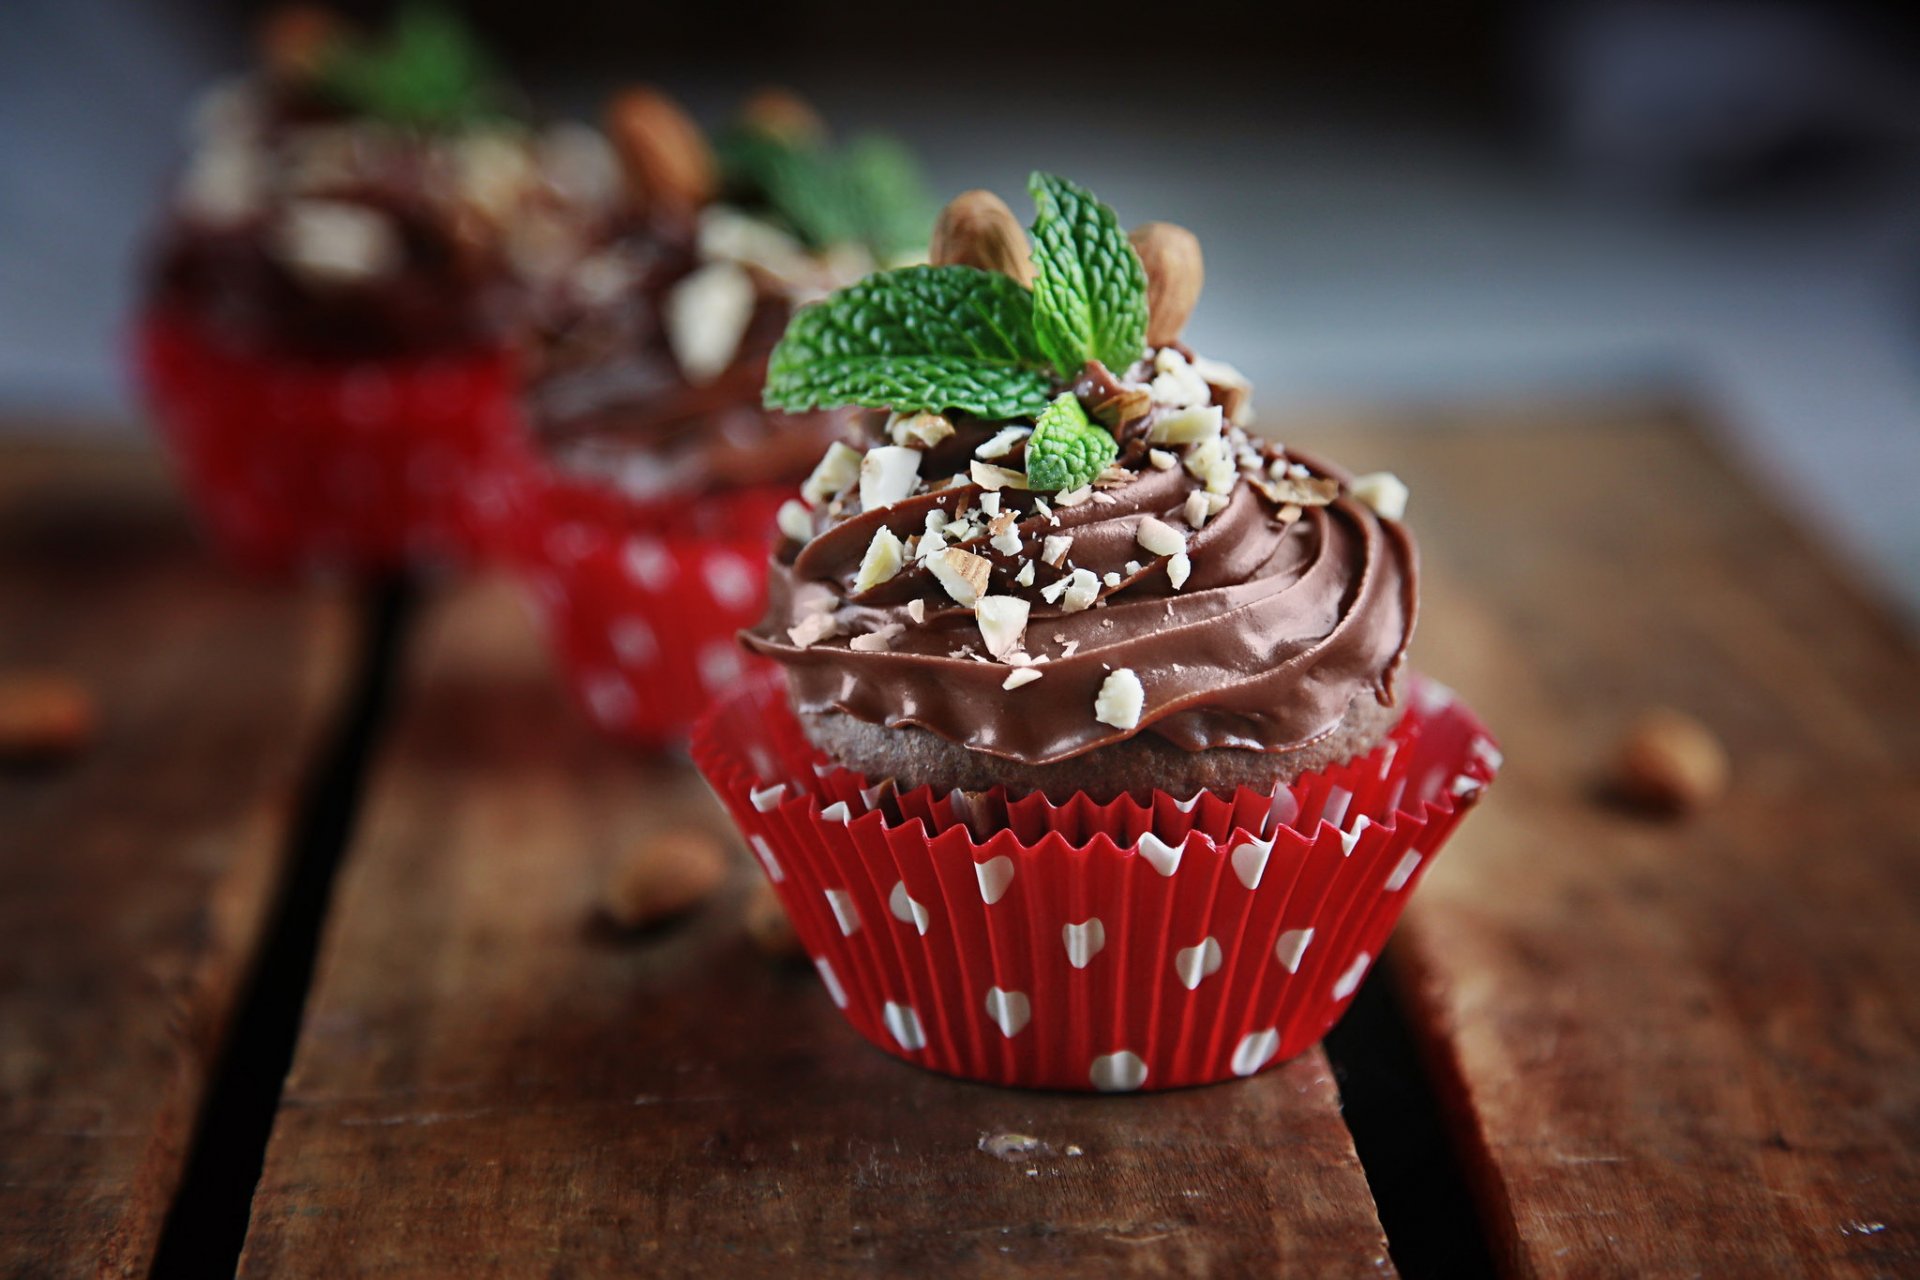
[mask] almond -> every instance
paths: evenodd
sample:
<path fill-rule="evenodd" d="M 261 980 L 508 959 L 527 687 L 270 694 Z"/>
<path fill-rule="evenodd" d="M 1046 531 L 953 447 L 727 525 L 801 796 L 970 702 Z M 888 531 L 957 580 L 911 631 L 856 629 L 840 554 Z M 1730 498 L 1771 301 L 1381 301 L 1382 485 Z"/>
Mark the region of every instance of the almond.
<path fill-rule="evenodd" d="M 66 676 L 54 673 L 25 672 L 0 676 L 0 764 L 44 765 L 72 758 L 93 738 L 97 719 L 93 698 L 82 684 Z"/>
<path fill-rule="evenodd" d="M 717 186 L 713 154 L 700 128 L 671 98 L 649 87 L 635 86 L 620 93 L 606 108 L 605 129 L 626 172 L 630 194 L 637 204 L 650 211 L 692 212 L 711 199 Z"/>
<path fill-rule="evenodd" d="M 1618 749 L 1613 768 L 1613 784 L 1617 795 L 1638 807 L 1671 814 L 1687 813 L 1720 797 L 1728 786 L 1730 768 L 1724 748 L 1712 731 L 1694 717 L 1669 708 L 1654 708 L 1643 713 L 1624 737 Z"/>
<path fill-rule="evenodd" d="M 954 197 L 941 212 L 930 240 L 930 262 L 935 265 L 964 265 L 1004 274 L 1030 288 L 1034 271 L 1024 230 L 1004 201 L 990 191 L 974 189 Z"/>
<path fill-rule="evenodd" d="M 610 919 L 625 928 L 641 928 L 686 912 L 717 891 L 727 876 L 730 861 L 719 841 L 706 831 L 693 828 L 671 828 L 653 833 L 628 850 L 616 864 L 603 887 L 602 908 Z"/>
<path fill-rule="evenodd" d="M 1129 237 L 1145 268 L 1148 284 L 1149 320 L 1148 341 L 1151 346 L 1164 346 L 1177 341 L 1200 295 L 1204 277 L 1202 253 L 1196 236 L 1181 226 L 1163 222 L 1149 222 L 1133 230 Z"/>
<path fill-rule="evenodd" d="M 286 83 L 298 83 L 311 80 L 319 70 L 324 57 L 345 33 L 342 20 L 328 9 L 318 5 L 286 4 L 271 10 L 258 29 L 256 41 L 260 60 L 271 77 Z"/>
<path fill-rule="evenodd" d="M 818 146 L 827 140 L 829 130 L 823 118 L 805 99 L 792 91 L 781 87 L 769 86 L 758 90 L 747 98 L 738 112 L 738 120 L 741 125 L 766 136 L 795 145 Z"/>

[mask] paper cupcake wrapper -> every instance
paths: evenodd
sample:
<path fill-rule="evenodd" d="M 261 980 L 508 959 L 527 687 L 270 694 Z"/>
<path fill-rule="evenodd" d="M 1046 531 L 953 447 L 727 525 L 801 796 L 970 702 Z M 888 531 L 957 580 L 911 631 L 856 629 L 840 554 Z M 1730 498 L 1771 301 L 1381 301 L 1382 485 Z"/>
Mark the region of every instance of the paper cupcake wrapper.
<path fill-rule="evenodd" d="M 793 491 L 779 486 L 753 487 L 666 503 L 641 503 L 595 481 L 549 472 L 542 477 L 515 555 L 563 679 L 584 712 L 600 729 L 624 741 L 652 749 L 682 742 L 713 699 L 749 683 L 766 684 L 778 679 L 774 665 L 750 655 L 738 644 L 737 632 L 760 621 L 766 602 L 766 565 L 778 507 Z"/>
<path fill-rule="evenodd" d="M 832 764 L 807 741 L 778 690 L 749 689 L 717 706 L 696 730 L 692 754 L 761 862 L 834 1002 L 861 1035 L 888 1053 L 942 1073 L 1000 1085 L 1102 1091 L 1174 1088 L 1249 1076 L 1315 1045 L 1345 1010 L 1427 867 L 1498 769 L 1500 753 L 1483 726 L 1443 686 L 1414 677 L 1403 721 L 1375 752 L 1277 789 L 1094 804 L 1082 794 L 1064 802 L 895 791 Z"/>
<path fill-rule="evenodd" d="M 136 364 L 142 389 L 205 529 L 219 552 L 241 567 L 271 575 L 310 570 L 368 573 L 469 561 L 489 556 L 514 520 L 530 470 L 518 392 L 518 357 L 504 348 L 455 355 L 367 361 L 319 361 L 233 349 L 183 317 L 154 314 L 143 318 L 136 335 Z"/>

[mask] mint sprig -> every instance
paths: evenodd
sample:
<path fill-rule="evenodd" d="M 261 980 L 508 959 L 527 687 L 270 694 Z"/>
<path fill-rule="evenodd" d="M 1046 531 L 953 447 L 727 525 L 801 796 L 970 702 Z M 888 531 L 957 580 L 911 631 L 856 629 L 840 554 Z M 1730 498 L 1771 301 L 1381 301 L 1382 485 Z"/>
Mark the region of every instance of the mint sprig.
<path fill-rule="evenodd" d="M 493 64 L 464 23 L 452 12 L 434 3 L 410 3 L 398 12 L 382 41 L 340 41 L 330 49 L 316 72 L 316 89 L 349 110 L 400 125 L 431 129 L 455 127 L 494 115 L 500 105 L 499 80 Z"/>
<path fill-rule="evenodd" d="M 798 311 L 771 357 L 763 399 L 769 407 L 795 412 L 832 405 L 855 405 L 911 411 L 959 411 L 996 419 L 1032 416 L 1045 408 L 1053 388 L 1033 339 L 1032 295 L 1007 276 L 962 266 L 921 266 L 880 273 Z"/>
<path fill-rule="evenodd" d="M 857 405 L 906 412 L 956 410 L 995 420 L 1026 419 L 1054 412 L 1053 432 L 1060 435 L 1063 474 L 1079 474 L 1084 460 L 1106 449 L 1096 473 L 1113 457 L 1113 438 L 1094 426 L 1104 446 L 1081 433 L 1055 397 L 1060 385 L 1072 382 L 1090 358 L 1115 369 L 1126 369 L 1144 352 L 1147 321 L 1146 277 L 1138 256 L 1120 229 L 1116 215 L 1084 189 L 1051 175 L 1035 174 L 1030 183 L 1038 208 L 1034 226 L 1036 283 L 1032 292 L 1007 276 L 962 266 L 918 267 L 882 272 L 798 311 L 771 357 L 763 401 L 770 407 L 795 412 L 838 405 Z M 866 161 L 882 174 L 890 162 L 876 158 Z"/>
<path fill-rule="evenodd" d="M 1039 415 L 1034 430 L 1026 443 L 1026 472 L 1030 489 L 1041 491 L 1067 491 L 1090 484 L 1117 457 L 1117 441 L 1107 430 L 1092 422 L 1077 397 L 1070 391 L 1055 398 Z"/>
<path fill-rule="evenodd" d="M 1032 229 L 1036 336 L 1048 359 L 1060 370 L 1078 370 L 1087 360 L 1098 360 L 1112 370 L 1125 370 L 1144 352 L 1148 322 L 1147 285 L 1144 268 L 1112 211 L 1087 190 L 1063 178 L 1035 172 L 1028 183 L 1038 213 Z"/>
<path fill-rule="evenodd" d="M 934 217 L 917 164 L 905 147 L 880 136 L 862 138 L 841 149 L 775 136 L 750 128 L 737 128 L 719 138 L 715 148 L 729 199 L 746 207 L 764 206 L 812 249 L 823 250 L 839 244 L 862 244 L 878 261 L 894 260 L 925 241 Z"/>

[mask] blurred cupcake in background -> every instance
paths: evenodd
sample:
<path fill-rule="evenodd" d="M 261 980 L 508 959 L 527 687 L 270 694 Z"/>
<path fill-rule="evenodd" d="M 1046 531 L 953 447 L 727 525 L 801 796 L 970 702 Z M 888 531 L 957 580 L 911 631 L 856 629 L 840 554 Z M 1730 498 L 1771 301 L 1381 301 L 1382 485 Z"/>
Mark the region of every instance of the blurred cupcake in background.
<path fill-rule="evenodd" d="M 617 210 L 619 169 L 601 137 L 580 125 L 539 132 L 520 122 L 519 103 L 465 28 L 443 9 L 405 7 L 383 33 L 362 33 L 321 8 L 280 9 L 262 27 L 259 72 L 208 93 L 190 121 L 190 154 L 171 193 L 151 257 L 137 337 L 138 372 L 150 404 L 215 544 L 243 566 L 272 572 L 318 565 L 368 573 L 474 556 L 505 523 L 524 445 L 518 397 L 536 300 L 596 241 Z"/>
<path fill-rule="evenodd" d="M 712 695 L 736 685 L 748 661 L 732 637 L 764 610 L 766 550 L 783 504 L 829 443 L 846 434 L 850 409 L 774 412 L 760 403 L 768 357 L 796 307 L 923 250 L 933 211 L 913 160 L 895 143 L 874 137 L 837 144 L 809 105 L 781 90 L 750 97 L 727 128 L 710 138 L 671 98 L 651 87 L 632 87 L 615 96 L 606 109 L 605 130 L 624 177 L 622 207 L 597 243 L 543 299 L 528 405 L 544 469 L 520 557 L 567 681 L 595 724 L 627 740 L 655 746 L 681 738 Z"/>
<path fill-rule="evenodd" d="M 1179 337 L 1202 288 L 1202 251 L 1192 233 L 1162 222 L 1123 231 L 1114 212 L 1071 181 L 1036 173 L 1031 242 L 1003 201 L 977 190 L 948 204 L 927 265 L 879 273 L 797 314 L 769 363 L 767 402 L 795 409 L 854 403 L 870 410 L 854 440 L 830 446 L 782 523 L 766 617 L 742 639 L 784 671 L 786 692 L 750 686 L 717 704 L 694 737 L 693 755 L 753 847 L 833 999 L 859 1031 L 888 1052 L 941 1071 L 996 1083 L 1112 1091 L 1174 1087 L 1249 1075 L 1312 1046 L 1345 1010 L 1426 867 L 1500 764 L 1492 739 L 1447 691 L 1405 671 L 1417 610 L 1418 563 L 1401 483 L 1388 473 L 1359 476 L 1251 432 L 1248 380 Z"/>

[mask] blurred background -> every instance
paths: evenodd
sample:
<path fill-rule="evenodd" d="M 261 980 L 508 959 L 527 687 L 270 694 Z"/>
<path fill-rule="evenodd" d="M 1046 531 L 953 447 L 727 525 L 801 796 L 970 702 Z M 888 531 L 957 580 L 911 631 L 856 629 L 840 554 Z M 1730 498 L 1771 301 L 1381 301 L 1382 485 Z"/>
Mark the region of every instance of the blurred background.
<path fill-rule="evenodd" d="M 1667 397 L 1691 403 L 1801 519 L 1826 536 L 1920 619 L 1920 6 L 1777 0 L 1645 3 L 1303 3 L 899 4 L 790 0 L 780 5 L 487 2 L 460 7 L 549 115 L 591 118 L 606 91 L 631 78 L 662 82 L 712 124 L 749 88 L 778 81 L 814 99 L 843 133 L 884 128 L 920 150 L 938 196 L 978 185 L 1017 195 L 1030 168 L 1058 169 L 1091 186 L 1131 221 L 1178 220 L 1203 238 L 1210 286 L 1188 338 L 1253 376 L 1264 422 L 1386 406 L 1562 403 L 1588 397 Z M 134 435 L 141 429 L 118 352 L 145 232 L 198 91 L 245 66 L 259 4 L 140 0 L 9 0 L 0 18 L 0 421 L 20 428 Z M 388 6 L 345 3 L 345 12 L 377 18 Z"/>

